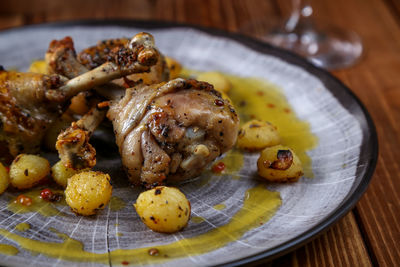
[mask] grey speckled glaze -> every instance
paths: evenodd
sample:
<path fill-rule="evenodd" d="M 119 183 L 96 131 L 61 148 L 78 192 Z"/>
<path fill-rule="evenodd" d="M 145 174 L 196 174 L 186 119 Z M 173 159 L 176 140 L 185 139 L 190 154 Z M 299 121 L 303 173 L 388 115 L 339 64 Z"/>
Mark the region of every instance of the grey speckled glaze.
<path fill-rule="evenodd" d="M 253 46 L 252 41 L 247 40 L 242 43 L 219 34 L 215 35 L 190 27 L 160 28 L 147 29 L 130 26 L 96 25 L 69 25 L 36 27 L 0 32 L 0 64 L 7 68 L 26 70 L 33 59 L 42 58 L 50 41 L 69 35 L 74 39 L 77 51 L 102 39 L 125 36 L 132 36 L 137 32 L 144 30 L 151 32 L 155 37 L 157 45 L 163 53 L 175 58 L 191 69 L 204 70 L 216 70 L 236 75 L 257 77 L 268 80 L 282 88 L 298 117 L 310 123 L 312 131 L 319 138 L 319 145 L 310 152 L 315 179 L 303 178 L 296 184 L 268 185 L 268 189 L 280 192 L 283 204 L 273 218 L 265 224 L 246 233 L 241 240 L 205 254 L 166 261 L 165 266 L 195 266 L 224 264 L 245 258 L 273 256 L 310 237 L 340 216 L 340 209 L 348 209 L 357 199 L 350 200 L 354 194 L 360 195 L 365 188 L 375 164 L 376 151 L 371 151 L 370 141 L 375 141 L 371 126 L 362 109 L 341 84 L 324 72 L 320 76 L 317 70 L 290 54 L 268 47 Z M 190 223 L 184 231 L 173 235 L 164 235 L 152 232 L 141 223 L 131 205 L 140 191 L 127 186 L 111 136 L 99 133 L 96 139 L 96 144 L 99 150 L 98 168 L 107 171 L 115 178 L 113 194 L 125 200 L 128 204 L 123 210 L 113 211 L 108 207 L 96 216 L 88 218 L 75 216 L 66 206 L 61 211 L 65 216 L 45 217 L 34 213 L 13 214 L 5 208 L 11 193 L 5 193 L 0 198 L 0 227 L 10 231 L 20 222 L 29 222 L 32 228 L 18 235 L 49 242 L 61 242 L 60 238 L 48 228 L 53 227 L 75 239 L 82 241 L 86 251 L 101 253 L 121 248 L 144 247 L 170 243 L 182 238 L 199 235 L 226 223 L 240 208 L 246 190 L 256 184 L 256 155 L 245 155 L 245 166 L 239 171 L 241 178 L 237 180 L 221 176 L 212 177 L 208 186 L 199 186 L 204 178 L 180 186 L 191 202 L 193 214 L 207 219 L 203 224 Z M 0 263 L 6 265 L 71 266 L 71 262 L 39 255 L 31 255 L 28 251 L 21 249 L 17 256 L 0 256 Z M 224 202 L 226 209 L 219 211 L 210 207 Z M 11 240 L 0 236 L 0 243 L 18 245 Z M 85 262 L 77 263 L 73 265 L 89 266 L 97 264 Z"/>

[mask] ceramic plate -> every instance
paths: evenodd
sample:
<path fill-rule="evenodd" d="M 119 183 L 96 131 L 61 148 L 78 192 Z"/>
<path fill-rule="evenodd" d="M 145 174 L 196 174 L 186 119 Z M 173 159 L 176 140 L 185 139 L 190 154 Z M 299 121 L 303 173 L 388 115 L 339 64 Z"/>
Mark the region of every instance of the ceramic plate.
<path fill-rule="evenodd" d="M 42 211 L 37 212 L 15 213 L 6 206 L 18 193 L 7 192 L 0 197 L 0 246 L 13 249 L 0 257 L 0 264 L 17 266 L 36 265 L 46 266 L 149 265 L 158 264 L 166 266 L 236 265 L 271 259 L 305 243 L 336 221 L 352 208 L 366 189 L 372 175 L 377 157 L 377 138 L 371 118 L 363 106 L 350 90 L 327 72 L 290 53 L 242 36 L 215 30 L 167 23 L 122 21 L 96 22 L 85 22 L 39 25 L 8 30 L 0 33 L 0 64 L 5 67 L 26 71 L 32 60 L 42 58 L 51 40 L 71 36 L 74 40 L 77 51 L 94 44 L 99 40 L 125 36 L 129 37 L 140 31 L 149 31 L 155 36 L 156 44 L 163 53 L 178 60 L 187 68 L 202 71 L 218 71 L 237 77 L 254 77 L 281 89 L 295 117 L 305 123 L 317 142 L 306 152 L 311 161 L 305 176 L 293 184 L 273 184 L 258 180 L 256 173 L 257 154 L 245 153 L 234 171 L 223 175 L 216 175 L 208 171 L 198 179 L 179 186 L 191 202 L 193 219 L 183 231 L 169 235 L 152 232 L 142 223 L 132 207 L 141 189 L 129 187 L 122 169 L 112 135 L 101 132 L 93 139 L 98 151 L 98 169 L 111 173 L 114 189 L 112 203 L 96 216 L 82 217 L 74 215 L 66 205 L 51 205 L 50 215 Z M 158 256 L 150 256 L 147 251 L 152 248 L 158 248 Z M 24 229 L 15 227 L 24 222 L 30 225 Z M 268 201 L 278 197 L 282 203 Z M 293 131 L 293 137 L 302 134 Z"/>

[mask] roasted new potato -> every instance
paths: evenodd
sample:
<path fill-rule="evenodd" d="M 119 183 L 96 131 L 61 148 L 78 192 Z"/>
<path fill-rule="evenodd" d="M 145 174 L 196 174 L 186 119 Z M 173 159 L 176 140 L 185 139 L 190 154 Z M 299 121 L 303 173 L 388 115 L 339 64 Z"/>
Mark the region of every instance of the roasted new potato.
<path fill-rule="evenodd" d="M 50 173 L 50 165 L 47 159 L 41 157 L 36 155 L 20 154 L 15 158 L 10 167 L 9 178 L 10 176 L 10 182 L 13 187 L 20 189 L 25 189 L 33 187 Z"/>
<path fill-rule="evenodd" d="M 137 199 L 136 203 L 134 206 L 142 221 L 151 229 L 156 232 L 171 233 L 176 232 L 184 228 L 187 224 L 190 216 L 191 210 L 190 202 L 189 202 L 184 194 L 176 188 L 163 186 L 159 186 L 141 193 Z"/>
<path fill-rule="evenodd" d="M 68 179 L 67 186 L 65 193 L 66 201 L 67 203 L 75 213 L 83 215 L 93 215 L 99 210 L 103 209 L 109 203 L 112 193 L 112 186 L 110 183 L 110 176 L 101 172 L 89 171 L 85 171 L 74 175 Z"/>
<path fill-rule="evenodd" d="M 257 163 L 258 170 L 258 174 L 262 177 L 272 182 L 296 182 L 303 174 L 303 170 L 302 165 L 299 159 L 293 151 L 289 148 L 281 145 L 265 148 L 261 153 Z"/>
<path fill-rule="evenodd" d="M 51 169 L 51 173 L 53 178 L 56 183 L 65 188 L 67 187 L 67 182 L 69 178 L 78 173 L 82 171 L 78 170 L 77 170 L 70 168 L 65 167 L 63 163 L 60 161 L 58 161 Z"/>
<path fill-rule="evenodd" d="M 256 120 L 251 120 L 243 125 L 240 130 L 237 141 L 237 146 L 242 149 L 250 151 L 254 151 L 264 149 L 264 148 L 280 144 L 281 140 L 276 127 L 273 125 L 267 122 Z"/>
<path fill-rule="evenodd" d="M 1 194 L 7 189 L 10 182 L 9 181 L 9 174 L 6 168 L 0 162 L 0 194 Z"/>
<path fill-rule="evenodd" d="M 220 73 L 218 72 L 204 72 L 195 77 L 200 81 L 204 81 L 209 83 L 213 85 L 215 90 L 226 94 L 230 90 L 232 86 L 229 80 Z"/>
<path fill-rule="evenodd" d="M 180 73 L 181 73 L 182 67 L 180 63 L 174 59 L 169 57 L 165 57 L 166 62 L 169 69 L 170 74 L 170 78 L 171 80 L 179 77 Z"/>

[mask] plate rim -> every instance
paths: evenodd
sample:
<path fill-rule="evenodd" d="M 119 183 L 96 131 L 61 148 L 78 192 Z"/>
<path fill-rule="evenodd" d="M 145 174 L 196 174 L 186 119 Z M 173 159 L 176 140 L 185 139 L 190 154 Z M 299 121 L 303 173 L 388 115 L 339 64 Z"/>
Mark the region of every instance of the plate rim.
<path fill-rule="evenodd" d="M 246 47 L 259 53 L 275 56 L 287 63 L 294 65 L 313 75 L 324 84 L 326 88 L 350 114 L 354 116 L 359 123 L 363 134 L 363 138 L 361 143 L 359 160 L 357 163 L 357 167 L 361 164 L 366 164 L 365 168 L 357 168 L 355 178 L 359 177 L 360 181 L 356 187 L 351 189 L 344 199 L 326 218 L 310 229 L 287 241 L 274 247 L 248 256 L 243 258 L 215 265 L 217 266 L 228 266 L 251 265 L 273 260 L 290 252 L 302 246 L 311 241 L 326 231 L 335 223 L 349 212 L 356 204 L 367 189 L 375 170 L 378 158 L 378 139 L 375 125 L 370 114 L 367 109 L 358 97 L 341 81 L 326 70 L 316 66 L 304 58 L 289 51 L 279 48 L 256 39 L 236 32 L 230 32 L 220 29 L 201 26 L 192 24 L 169 21 L 157 20 L 117 19 L 78 19 L 80 20 L 60 21 L 27 25 L 4 29 L 0 31 L 0 34 L 11 32 L 16 32 L 28 29 L 54 28 L 76 26 L 105 26 L 138 27 L 148 29 L 161 29 L 188 28 L 197 30 L 208 34 L 215 37 L 221 37 L 232 40 L 245 46 Z M 355 104 L 356 110 L 349 110 L 349 106 Z M 352 103 L 348 104 L 344 103 L 345 99 L 350 99 Z"/>

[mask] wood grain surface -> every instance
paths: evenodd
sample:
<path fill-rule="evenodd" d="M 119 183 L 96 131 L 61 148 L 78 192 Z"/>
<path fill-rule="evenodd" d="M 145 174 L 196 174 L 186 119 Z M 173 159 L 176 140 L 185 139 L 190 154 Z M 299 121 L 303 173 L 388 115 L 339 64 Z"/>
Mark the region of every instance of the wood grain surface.
<path fill-rule="evenodd" d="M 377 168 L 368 190 L 354 209 L 329 230 L 308 244 L 269 263 L 274 266 L 396 266 L 400 261 L 400 250 L 398 246 L 400 239 L 400 165 L 399 161 L 400 155 L 400 94 L 400 4 L 394 0 L 322 0 L 313 2 L 316 22 L 323 21 L 356 31 L 363 39 L 365 50 L 363 57 L 358 64 L 350 68 L 331 72 L 352 89 L 365 105 L 372 116 L 377 128 L 380 152 Z M 273 18 L 278 14 L 285 14 L 286 10 L 281 11 L 283 5 L 271 0 L 190 0 L 153 0 L 143 1 L 115 0 L 117 1 L 97 0 L 80 1 L 76 0 L 65 1 L 57 0 L 34 0 L 30 1 L 16 0 L 2 0 L 0 4 L 0 30 L 28 24 L 57 21 L 96 18 L 109 18 L 150 19 L 182 22 L 222 29 L 235 32 L 250 21 Z"/>

